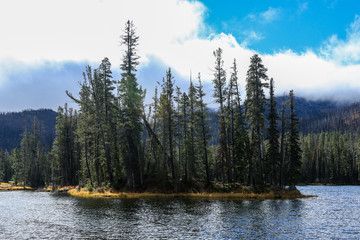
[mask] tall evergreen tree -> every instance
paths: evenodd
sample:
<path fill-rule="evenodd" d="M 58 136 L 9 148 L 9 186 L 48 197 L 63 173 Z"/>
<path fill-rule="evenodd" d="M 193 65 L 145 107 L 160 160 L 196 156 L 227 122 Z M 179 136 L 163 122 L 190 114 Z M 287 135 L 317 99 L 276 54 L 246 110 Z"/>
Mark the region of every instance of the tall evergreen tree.
<path fill-rule="evenodd" d="M 241 104 L 241 100 L 240 93 L 238 85 L 238 72 L 237 68 L 236 59 L 234 59 L 230 80 L 229 89 L 230 94 L 229 94 L 231 106 L 230 111 L 231 133 L 232 155 L 233 167 L 233 171 L 235 181 L 239 181 L 244 182 L 244 179 L 246 167 L 246 153 L 251 149 L 247 149 L 248 141 L 248 136 L 247 127 L 245 122 L 243 109 Z"/>
<path fill-rule="evenodd" d="M 189 176 L 190 182 L 194 176 L 196 172 L 195 169 L 196 165 L 197 153 L 195 147 L 196 149 L 196 140 L 195 142 L 196 135 L 195 128 L 196 114 L 195 116 L 196 108 L 196 89 L 192 81 L 191 76 L 190 77 L 190 84 L 188 92 L 189 102 L 189 146 L 188 144 L 189 149 L 188 166 L 189 171 Z"/>
<path fill-rule="evenodd" d="M 268 133 L 267 140 L 268 138 L 268 143 L 266 157 L 266 174 L 268 177 L 269 182 L 273 185 L 277 184 L 278 175 L 278 171 L 280 164 L 279 140 L 279 132 L 277 123 L 279 118 L 277 113 L 276 100 L 274 93 L 274 81 L 271 77 L 270 82 L 269 91 L 270 89 L 269 98 L 269 106 L 268 123 L 268 127 L 267 131 Z"/>
<path fill-rule="evenodd" d="M 265 106 L 267 102 L 265 97 L 264 90 L 265 87 L 268 87 L 268 83 L 263 81 L 268 81 L 267 70 L 264 66 L 260 57 L 256 54 L 250 58 L 250 64 L 249 68 L 247 72 L 246 87 L 246 102 L 245 102 L 247 110 L 246 114 L 251 130 L 251 136 L 252 144 L 254 148 L 254 158 L 257 158 L 258 166 L 258 184 L 263 184 L 263 154 L 262 150 L 263 138 L 263 130 L 265 126 L 265 118 L 264 114 L 265 110 Z"/>
<path fill-rule="evenodd" d="M 295 96 L 293 90 L 291 90 L 289 94 L 290 116 L 289 136 L 288 139 L 289 150 L 288 167 L 288 175 L 287 179 L 289 186 L 290 189 L 295 189 L 295 185 L 299 179 L 301 163 L 301 150 L 299 141 L 300 139 L 298 127 L 299 121 L 295 112 L 295 107 L 294 100 Z"/>
<path fill-rule="evenodd" d="M 57 163 L 55 164 L 59 167 L 57 175 L 57 179 L 52 179 L 54 180 L 63 186 L 74 185 L 78 184 L 78 173 L 80 166 L 79 160 L 75 152 L 76 140 L 75 141 L 76 121 L 77 116 L 75 113 L 73 116 L 73 110 L 68 108 L 66 103 L 64 108 L 60 107 L 58 108 L 58 112 L 56 130 L 56 137 L 54 141 L 53 150 L 54 154 L 56 154 Z"/>
<path fill-rule="evenodd" d="M 185 92 L 180 95 L 180 110 L 179 115 L 180 127 L 178 135 L 179 135 L 179 144 L 181 144 L 179 160 L 181 164 L 182 163 L 184 171 L 183 179 L 184 179 L 187 184 L 189 180 L 189 176 L 191 176 L 190 169 L 189 165 L 190 165 L 190 144 L 193 145 L 193 141 L 192 143 L 190 139 L 189 122 L 190 105 L 188 96 Z"/>
<path fill-rule="evenodd" d="M 219 103 L 220 107 L 219 134 L 219 149 L 218 154 L 221 174 L 221 178 L 223 183 L 225 182 L 225 170 L 227 170 L 227 181 L 230 182 L 231 180 L 231 168 L 230 157 L 228 153 L 227 136 L 226 128 L 225 111 L 225 104 L 227 92 L 226 81 L 226 73 L 224 69 L 224 62 L 222 58 L 222 49 L 218 48 L 213 54 L 215 58 L 214 79 L 213 78 L 214 90 L 213 96 L 218 104 Z"/>
<path fill-rule="evenodd" d="M 26 125 L 21 142 L 21 150 L 23 159 L 22 163 L 23 171 L 22 170 L 23 174 L 22 178 L 24 189 L 29 182 L 28 180 L 29 172 L 31 157 L 31 140 L 30 133 L 28 127 Z"/>
<path fill-rule="evenodd" d="M 169 162 L 170 165 L 173 184 L 174 191 L 176 192 L 178 191 L 177 180 L 174 161 L 174 114 L 173 101 L 174 95 L 173 97 L 174 89 L 174 82 L 172 73 L 170 67 L 166 73 L 166 78 L 164 83 L 163 84 L 163 95 L 165 104 L 164 109 L 167 113 L 165 115 L 164 123 L 162 124 L 166 123 L 165 126 L 167 133 L 168 140 Z"/>
<path fill-rule="evenodd" d="M 286 125 L 285 106 L 284 96 L 283 96 L 281 112 L 281 124 L 280 143 L 280 171 L 279 184 L 281 188 L 283 188 L 285 184 L 285 151 L 284 147 L 285 143 L 285 137 Z"/>
<path fill-rule="evenodd" d="M 136 74 L 139 57 L 136 52 L 139 37 L 136 34 L 134 25 L 132 21 L 126 21 L 124 33 L 121 37 L 121 44 L 125 46 L 125 51 L 120 68 L 122 70 L 121 79 L 118 89 L 119 94 L 120 112 L 121 117 L 120 128 L 122 131 L 123 141 L 126 147 L 122 152 L 122 158 L 126 160 L 127 177 L 130 188 L 134 189 L 136 186 L 141 185 L 142 175 L 142 165 L 140 161 L 141 158 L 139 154 L 142 126 L 141 119 L 143 108 L 143 102 L 144 94 L 142 88 L 137 84 Z"/>
<path fill-rule="evenodd" d="M 201 80 L 201 76 L 199 72 L 198 77 L 198 84 L 196 87 L 197 110 L 196 115 L 196 127 L 197 131 L 199 134 L 199 141 L 201 146 L 200 149 L 201 157 L 205 166 L 206 180 L 206 181 L 209 186 L 210 182 L 210 172 L 208 152 L 208 142 L 210 138 L 210 129 L 207 122 L 208 110 L 208 108 L 203 98 L 204 98 L 206 94 L 203 90 L 203 86 Z"/>
<path fill-rule="evenodd" d="M 98 76 L 98 71 L 94 71 L 93 76 L 89 65 L 86 70 L 86 74 L 91 87 L 91 92 L 95 107 L 94 117 L 96 120 L 98 129 L 99 137 L 103 149 L 105 154 L 105 163 L 107 176 L 107 180 L 112 187 L 114 184 L 113 170 L 110 149 L 111 144 L 107 134 L 106 133 L 106 126 L 104 114 L 104 84 L 101 77 Z M 101 178 L 100 169 L 101 171 L 99 160 L 95 167 L 97 172 L 98 180 L 98 184 L 104 180 Z M 100 157 L 100 153 L 98 152 L 95 154 Z M 99 148 L 96 149 L 99 150 Z"/>
<path fill-rule="evenodd" d="M 12 163 L 12 167 L 14 174 L 12 178 L 16 185 L 22 181 L 23 172 L 22 161 L 22 154 L 20 149 L 19 148 L 15 148 L 14 150 L 13 148 L 11 155 Z"/>

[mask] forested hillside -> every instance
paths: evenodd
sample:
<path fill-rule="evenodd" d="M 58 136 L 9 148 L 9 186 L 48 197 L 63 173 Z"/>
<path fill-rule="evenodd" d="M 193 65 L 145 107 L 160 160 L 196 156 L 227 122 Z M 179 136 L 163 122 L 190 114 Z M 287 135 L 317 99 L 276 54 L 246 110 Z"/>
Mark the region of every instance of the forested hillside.
<path fill-rule="evenodd" d="M 300 120 L 299 129 L 301 133 L 306 134 L 310 132 L 317 132 L 341 129 L 345 130 L 350 127 L 355 128 L 356 121 L 354 122 L 355 111 L 360 111 L 360 105 L 356 104 L 349 106 L 345 104 L 340 105 L 331 101 L 311 101 L 298 96 L 295 100 L 296 110 L 298 116 Z M 31 128 L 33 125 L 35 115 L 41 124 L 43 124 L 44 138 L 45 144 L 48 149 L 51 145 L 55 137 L 55 129 L 57 112 L 49 109 L 40 109 L 38 110 L 25 110 L 21 112 L 16 112 L 0 113 L 0 150 L 6 150 L 10 151 L 16 147 L 20 147 L 20 143 L 26 126 Z M 215 136 L 217 131 L 218 117 L 215 109 L 209 109 L 208 121 L 211 129 L 212 136 Z M 278 112 L 280 112 L 282 100 L 287 101 L 289 100 L 288 96 L 277 96 L 276 101 L 277 99 Z M 217 138 L 212 137 L 209 141 L 210 145 L 217 145 Z M 351 119 L 352 112 L 353 114 Z"/>
<path fill-rule="evenodd" d="M 296 110 L 296 112 L 301 122 L 306 119 L 312 120 L 312 119 L 325 114 L 331 113 L 335 110 L 348 106 L 349 106 L 349 104 L 345 102 L 339 102 L 327 100 L 308 100 L 300 96 L 297 96 L 295 100 Z M 290 97 L 286 96 L 277 96 L 276 101 L 277 99 L 277 104 L 278 108 L 277 111 L 280 112 L 281 110 L 281 103 L 284 101 L 288 101 Z"/>
<path fill-rule="evenodd" d="M 33 126 L 34 118 L 36 116 L 40 123 L 44 124 L 44 140 L 48 149 L 51 145 L 55 137 L 55 129 L 57 112 L 49 109 L 40 109 L 38 110 L 25 110 L 21 112 L 16 112 L 0 113 L 0 150 L 6 150 L 10 151 L 16 147 L 20 147 L 20 143 L 26 126 L 30 128 Z M 339 122 L 338 118 L 342 118 L 345 111 L 355 111 L 358 107 L 360 110 L 360 105 L 356 104 L 349 107 L 348 105 L 339 105 L 334 102 L 328 101 L 310 101 L 298 96 L 295 100 L 296 110 L 298 116 L 301 120 L 299 126 L 300 132 L 304 133 L 326 131 L 326 129 L 333 130 L 337 129 L 335 122 Z M 209 109 L 209 123 L 212 134 L 213 137 L 217 131 L 218 117 L 216 113 L 216 109 Z M 283 100 L 283 96 L 279 96 L 275 99 L 277 100 L 278 112 L 280 112 L 281 104 Z M 217 138 L 211 138 L 209 142 L 210 145 L 217 145 Z M 342 125 L 343 130 L 350 126 L 348 121 L 345 122 L 345 117 Z M 288 101 L 288 96 L 284 96 L 284 101 Z"/>
<path fill-rule="evenodd" d="M 45 147 L 49 150 L 55 137 L 55 130 L 56 118 L 57 114 L 55 111 L 48 109 L 40 109 L 38 110 L 26 110 L 19 112 L 0 113 L 0 150 L 6 150 L 10 152 L 14 148 L 20 147 L 20 143 L 24 132 L 27 126 L 30 130 L 34 123 L 34 117 L 36 117 L 42 126 L 42 132 L 44 140 Z"/>
<path fill-rule="evenodd" d="M 302 133 L 302 182 L 307 183 L 322 183 L 345 184 L 359 184 L 360 146 L 360 136 L 359 132 L 360 122 L 360 104 L 356 103 L 349 106 L 342 106 L 330 112 L 309 118 L 303 120 L 300 126 Z"/>
<path fill-rule="evenodd" d="M 360 125 L 360 103 L 356 103 L 351 105 L 346 105 L 340 106 L 332 110 L 324 113 L 309 117 L 303 119 L 299 126 L 300 130 L 303 134 L 314 133 L 328 132 L 333 131 L 338 131 L 343 133 L 346 132 L 358 132 Z"/>

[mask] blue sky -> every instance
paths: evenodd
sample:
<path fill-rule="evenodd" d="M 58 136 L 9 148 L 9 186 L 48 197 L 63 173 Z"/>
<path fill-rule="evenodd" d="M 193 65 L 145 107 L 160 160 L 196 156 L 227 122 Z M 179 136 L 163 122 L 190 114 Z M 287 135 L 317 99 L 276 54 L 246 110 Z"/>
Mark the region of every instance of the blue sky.
<path fill-rule="evenodd" d="M 25 109 L 51 108 L 55 110 L 66 102 L 72 104 L 64 92 L 68 90 L 76 95 L 86 64 L 96 68 L 104 57 L 108 57 L 112 63 L 114 80 L 120 78 L 119 66 L 124 46 L 119 46 L 119 37 L 126 21 L 131 18 L 135 23 L 140 40 L 139 50 L 140 60 L 138 75 L 139 82 L 148 91 L 146 102 L 150 101 L 156 81 L 160 81 L 170 66 L 175 74 L 175 82 L 186 91 L 191 71 L 194 77 L 200 72 L 210 101 L 211 92 L 212 68 L 214 64 L 212 53 L 218 47 L 223 48 L 225 67 L 229 73 L 231 63 L 236 58 L 239 70 L 239 84 L 244 95 L 246 73 L 250 58 L 255 52 L 261 55 L 265 66 L 269 69 L 268 76 L 274 78 L 276 85 L 276 94 L 280 95 L 293 89 L 297 95 L 313 99 L 332 99 L 340 101 L 360 101 L 360 5 L 358 1 L 352 0 L 341 1 L 331 0 L 306 1 L 302 0 L 213 1 L 159 0 L 154 1 L 136 0 L 52 0 L 13 0 L 0 2 L 0 28 L 2 32 L 0 40 L 0 111 L 19 111 Z"/>
<path fill-rule="evenodd" d="M 227 4 L 221 4 L 217 1 L 204 0 L 203 2 L 208 9 L 205 20 L 206 24 L 218 33 L 222 32 L 233 35 L 239 42 L 248 41 L 248 47 L 262 53 L 266 53 L 270 54 L 282 50 L 290 49 L 298 53 L 303 52 L 310 48 L 316 50 L 331 36 L 335 34 L 341 39 L 346 39 L 346 31 L 354 20 L 355 15 L 360 14 L 360 3 L 356 0 L 347 0 L 343 1 L 331 0 L 318 0 L 314 1 L 294 0 L 278 0 L 268 1 L 264 0 L 250 1 L 238 1 L 234 0 L 226 1 Z M 255 36 L 251 40 L 251 33 Z"/>

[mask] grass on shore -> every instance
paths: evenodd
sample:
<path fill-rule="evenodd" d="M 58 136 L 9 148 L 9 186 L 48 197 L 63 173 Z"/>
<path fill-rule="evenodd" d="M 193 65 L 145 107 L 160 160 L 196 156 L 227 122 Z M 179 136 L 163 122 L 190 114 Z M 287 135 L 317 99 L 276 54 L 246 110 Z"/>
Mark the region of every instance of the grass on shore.
<path fill-rule="evenodd" d="M 221 199 L 244 200 L 255 200 L 278 199 L 293 199 L 309 197 L 315 197 L 311 195 L 303 195 L 300 191 L 296 190 L 289 190 L 285 189 L 281 190 L 274 190 L 270 189 L 261 193 L 257 193 L 249 191 L 241 192 L 216 192 L 188 193 L 167 193 L 145 192 L 122 192 L 98 191 L 90 191 L 86 188 L 79 189 L 78 187 L 70 186 L 63 187 L 59 187 L 55 190 L 58 192 L 67 192 L 71 195 L 76 197 L 91 198 L 128 198 L 132 199 L 147 198 L 179 198 L 202 199 Z M 37 190 L 27 186 L 26 187 L 19 185 L 13 185 L 9 183 L 0 182 L 0 191 L 25 190 Z M 53 190 L 52 187 L 48 187 L 39 190 L 49 192 Z"/>
<path fill-rule="evenodd" d="M 72 196 L 87 198 L 130 198 L 134 199 L 143 198 L 181 198 L 204 199 L 222 199 L 245 200 L 255 200 L 278 199 L 296 199 L 298 198 L 313 197 L 309 195 L 303 195 L 297 190 L 292 191 L 288 190 L 274 191 L 270 191 L 266 193 L 232 193 L 234 192 L 226 193 L 222 192 L 216 193 L 158 193 L 144 192 L 140 193 L 130 192 L 125 192 L 113 193 L 108 191 L 103 193 L 101 192 L 89 192 L 84 188 L 80 190 L 80 192 L 78 188 L 67 191 Z"/>
<path fill-rule="evenodd" d="M 27 186 L 13 185 L 9 183 L 7 183 L 1 182 L 0 185 L 0 191 L 4 191 L 21 190 L 36 190 L 32 188 Z"/>

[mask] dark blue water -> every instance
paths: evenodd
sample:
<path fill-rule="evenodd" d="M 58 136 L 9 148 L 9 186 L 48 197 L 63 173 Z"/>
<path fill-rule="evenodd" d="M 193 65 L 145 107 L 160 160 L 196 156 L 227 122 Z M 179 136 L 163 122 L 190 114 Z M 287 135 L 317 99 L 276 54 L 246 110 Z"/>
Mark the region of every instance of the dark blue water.
<path fill-rule="evenodd" d="M 348 239 L 360 238 L 360 186 L 306 186 L 299 188 L 302 193 L 318 195 L 318 198 L 311 198 L 295 200 L 239 201 L 227 200 L 200 200 L 178 199 L 174 200 L 164 199 L 83 199 L 62 195 L 47 193 L 16 191 L 12 192 L 0 192 L 0 239 L 67 239 L 71 238 L 92 239 L 219 239 L 235 239 L 239 238 L 262 239 L 283 239 L 287 238 L 306 239 L 316 238 L 327 239 L 341 238 Z"/>

